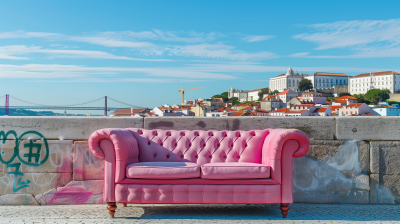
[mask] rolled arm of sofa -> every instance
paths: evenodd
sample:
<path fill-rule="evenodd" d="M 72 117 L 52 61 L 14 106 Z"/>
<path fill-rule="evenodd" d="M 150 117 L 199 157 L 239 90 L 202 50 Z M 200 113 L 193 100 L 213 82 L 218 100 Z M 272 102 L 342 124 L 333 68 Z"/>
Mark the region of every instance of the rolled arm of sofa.
<path fill-rule="evenodd" d="M 292 194 L 293 190 L 293 176 L 292 172 L 293 162 L 293 157 L 302 157 L 308 152 L 310 143 L 309 139 L 306 134 L 299 130 L 295 129 L 272 129 L 264 141 L 262 153 L 262 163 L 271 167 L 271 178 L 282 185 L 281 189 L 282 191 L 282 203 L 293 203 L 293 198 Z"/>
<path fill-rule="evenodd" d="M 132 135 L 129 130 L 123 129 L 100 129 L 91 134 L 88 141 L 89 147 L 94 156 L 101 158 L 104 158 L 104 200 L 107 202 L 115 202 L 115 192 L 114 187 L 117 182 L 125 179 L 126 166 L 129 164 L 138 162 L 139 151 L 137 141 Z"/>

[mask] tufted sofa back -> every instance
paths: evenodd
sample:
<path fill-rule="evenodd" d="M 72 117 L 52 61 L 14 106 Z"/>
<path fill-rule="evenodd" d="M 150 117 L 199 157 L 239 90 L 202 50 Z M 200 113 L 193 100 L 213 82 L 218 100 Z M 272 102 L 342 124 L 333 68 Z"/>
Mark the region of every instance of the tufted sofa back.
<path fill-rule="evenodd" d="M 208 131 L 196 130 L 192 131 L 184 130 L 161 130 L 157 129 L 151 130 L 132 128 L 128 129 L 137 140 L 139 149 L 139 162 L 152 162 L 156 161 L 169 162 L 179 162 L 183 161 L 196 163 L 200 165 L 217 162 L 244 162 L 261 163 L 261 156 L 264 140 L 269 133 L 271 129 L 244 131 Z"/>

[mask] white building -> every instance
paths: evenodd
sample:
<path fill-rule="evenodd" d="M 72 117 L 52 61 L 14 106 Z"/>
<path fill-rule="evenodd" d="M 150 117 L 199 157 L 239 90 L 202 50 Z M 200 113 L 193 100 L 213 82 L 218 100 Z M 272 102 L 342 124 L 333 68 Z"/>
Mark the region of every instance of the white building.
<path fill-rule="evenodd" d="M 232 98 L 233 97 L 237 97 L 240 102 L 251 101 L 257 101 L 259 98 L 258 94 L 263 88 L 253 90 L 249 91 L 246 91 L 235 89 L 234 90 L 232 86 L 230 90 L 228 90 L 228 99 Z"/>
<path fill-rule="evenodd" d="M 300 74 L 296 72 L 295 74 L 290 66 L 286 74 L 282 74 L 272 78 L 271 77 L 269 81 L 269 85 L 270 91 L 272 91 L 278 90 L 280 92 L 281 92 L 287 89 L 290 89 L 297 92 L 298 90 L 298 83 L 302 80 L 304 76 L 302 73 Z"/>
<path fill-rule="evenodd" d="M 382 89 L 380 90 L 386 89 L 390 90 L 391 93 L 393 93 L 400 89 L 400 73 L 392 71 L 382 71 L 384 72 L 366 73 L 360 74 L 354 77 L 350 77 L 349 89 L 351 95 L 356 94 L 365 94 L 368 90 L 373 89 Z"/>
<path fill-rule="evenodd" d="M 271 92 L 277 90 L 281 92 L 287 89 L 290 89 L 297 92 L 298 90 L 298 85 L 300 81 L 304 79 L 308 79 L 312 82 L 314 89 L 330 88 L 334 86 L 347 86 L 349 77 L 347 74 L 339 73 L 335 73 L 317 72 L 309 75 L 301 73 L 294 73 L 290 66 L 286 74 L 282 74 L 272 78 L 270 78 L 269 82 L 269 87 Z"/>
<path fill-rule="evenodd" d="M 320 72 L 316 72 L 310 75 L 304 77 L 312 82 L 314 90 L 315 89 L 319 89 L 330 88 L 334 86 L 347 86 L 349 81 L 349 75 L 342 73 L 332 73 Z"/>

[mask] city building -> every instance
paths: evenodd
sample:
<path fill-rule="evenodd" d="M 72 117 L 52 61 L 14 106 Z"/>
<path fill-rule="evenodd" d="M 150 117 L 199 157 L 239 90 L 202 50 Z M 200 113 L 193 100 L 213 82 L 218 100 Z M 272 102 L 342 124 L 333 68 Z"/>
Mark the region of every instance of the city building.
<path fill-rule="evenodd" d="M 269 116 L 285 116 L 285 113 L 290 110 L 287 108 L 281 108 L 283 109 L 274 110 L 276 111 L 271 111 L 269 112 Z"/>
<path fill-rule="evenodd" d="M 210 106 L 208 104 L 200 103 L 202 102 L 197 102 L 195 106 L 193 107 L 191 107 L 191 111 L 195 114 L 196 117 L 205 117 L 207 112 L 210 112 L 211 110 Z"/>
<path fill-rule="evenodd" d="M 283 100 L 282 101 L 283 103 L 287 103 L 288 102 L 292 99 L 297 97 L 298 96 L 297 92 L 294 91 L 290 89 L 288 89 L 282 92 L 277 95 L 277 99 Z"/>
<path fill-rule="evenodd" d="M 387 106 L 381 105 L 379 106 L 373 107 L 372 110 L 376 112 L 374 113 L 378 116 L 399 116 L 400 110 L 399 108 L 392 106 Z"/>
<path fill-rule="evenodd" d="M 298 90 L 298 85 L 300 81 L 305 77 L 302 73 L 300 74 L 296 72 L 295 74 L 290 66 L 286 74 L 282 74 L 272 78 L 270 78 L 269 83 L 269 89 L 271 92 L 276 90 L 280 92 L 281 92 L 287 89 L 290 89 L 297 92 Z"/>
<path fill-rule="evenodd" d="M 294 73 L 290 66 L 286 74 L 282 74 L 272 78 L 271 77 L 269 81 L 269 85 L 270 91 L 277 91 L 281 92 L 285 90 L 290 89 L 297 92 L 298 91 L 298 85 L 301 80 L 305 79 L 309 79 L 313 85 L 314 89 L 322 89 L 331 88 L 337 86 L 347 86 L 348 84 L 349 75 L 342 73 L 334 73 L 320 72 L 316 72 L 310 75 L 301 73 Z"/>
<path fill-rule="evenodd" d="M 194 116 L 190 114 L 190 109 L 186 108 L 187 109 L 173 108 L 171 106 L 165 105 L 161 107 L 156 107 L 151 111 L 158 116 Z"/>
<path fill-rule="evenodd" d="M 312 74 L 304 77 L 305 78 L 310 80 L 313 85 L 313 88 L 317 90 L 320 89 L 330 88 L 336 86 L 347 86 L 349 81 L 349 75 L 342 73 L 334 73 L 320 72 L 316 72 Z"/>
<path fill-rule="evenodd" d="M 126 109 L 119 109 L 111 113 L 110 112 L 110 117 L 125 117 L 140 116 L 146 113 L 150 112 L 150 110 L 148 109 L 141 109 L 130 108 Z"/>
<path fill-rule="evenodd" d="M 203 102 L 204 104 L 208 104 L 211 108 L 211 110 L 215 110 L 219 108 L 223 108 L 224 106 L 224 102 L 222 98 L 215 98 L 213 97 L 209 99 L 204 99 Z"/>
<path fill-rule="evenodd" d="M 364 114 L 372 114 L 373 117 L 374 113 L 374 112 L 371 107 L 364 103 L 355 103 L 351 104 L 342 106 L 343 107 L 339 109 L 339 116 L 352 116 L 357 115 L 355 116 L 360 116 Z"/>
<path fill-rule="evenodd" d="M 233 97 L 237 97 L 240 102 L 253 101 L 257 101 L 259 98 L 258 93 L 262 91 L 263 88 L 255 89 L 250 91 L 246 91 L 235 89 L 234 90 L 232 86 L 230 90 L 228 90 L 228 99 L 232 98 Z"/>
<path fill-rule="evenodd" d="M 273 111 L 285 107 L 285 105 L 282 101 L 282 100 L 276 98 L 276 95 L 269 95 L 265 97 L 264 97 L 262 101 L 260 103 L 260 107 L 262 110 L 269 111 Z"/>
<path fill-rule="evenodd" d="M 311 92 L 307 92 L 309 93 L 303 93 L 300 97 L 299 95 L 298 99 L 303 101 L 305 100 L 315 102 L 313 103 L 318 104 L 325 105 L 326 103 L 326 97 L 323 97 L 321 93 Z"/>
<path fill-rule="evenodd" d="M 313 111 L 311 115 L 314 116 L 331 116 L 332 112 L 330 108 L 329 107 L 327 108 L 317 108 Z"/>
<path fill-rule="evenodd" d="M 384 72 L 366 73 L 360 74 L 356 76 L 350 78 L 349 87 L 351 95 L 356 94 L 365 94 L 368 90 L 373 89 L 379 89 L 383 90 L 386 89 L 390 90 L 390 93 L 394 93 L 400 89 L 400 73 L 392 71 L 382 71 Z"/>
<path fill-rule="evenodd" d="M 335 106 L 342 106 L 351 104 L 356 103 L 357 103 L 357 99 L 355 97 L 347 96 L 342 96 L 344 97 L 340 97 L 334 100 L 332 100 L 332 105 Z"/>

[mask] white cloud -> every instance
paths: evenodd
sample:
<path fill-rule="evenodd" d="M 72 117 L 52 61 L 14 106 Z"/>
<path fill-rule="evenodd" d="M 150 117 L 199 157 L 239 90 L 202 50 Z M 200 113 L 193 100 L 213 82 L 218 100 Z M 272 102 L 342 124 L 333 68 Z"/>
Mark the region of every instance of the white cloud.
<path fill-rule="evenodd" d="M 387 47 L 400 44 L 400 19 L 393 19 L 389 20 L 366 20 L 342 21 L 330 23 L 315 24 L 308 26 L 318 31 L 314 33 L 305 33 L 296 35 L 292 38 L 308 41 L 320 45 L 315 49 L 320 50 L 335 48 L 357 47 L 361 50 L 365 46 L 377 44 L 384 45 Z"/>
<path fill-rule="evenodd" d="M 191 56 L 203 58 L 217 58 L 233 60 L 255 60 L 275 58 L 278 57 L 275 53 L 269 52 L 265 52 L 249 53 L 236 50 L 235 51 L 235 47 L 227 45 L 221 44 L 200 44 L 196 45 L 175 46 L 170 50 L 169 50 L 171 54 L 179 56 L 184 56 L 189 57 Z"/>
<path fill-rule="evenodd" d="M 274 38 L 274 36 L 261 36 L 252 35 L 248 36 L 242 39 L 243 40 L 249 42 L 257 42 L 266 40 Z"/>
<path fill-rule="evenodd" d="M 215 80 L 229 80 L 238 78 L 232 75 L 223 74 L 215 72 L 196 71 L 190 67 L 168 67 L 164 68 L 144 67 L 87 67 L 75 65 L 41 64 L 14 65 L 0 64 L 0 77 L 5 78 L 52 78 L 79 77 L 88 77 L 101 75 L 105 80 L 107 75 L 116 75 L 116 78 L 108 79 L 106 80 L 113 80 L 115 79 L 122 80 L 121 76 L 146 76 L 146 79 L 154 79 L 152 80 L 171 78 L 178 78 L 182 81 L 183 77 L 185 81 L 202 80 L 206 79 Z M 131 77 L 125 79 L 131 79 Z"/>
<path fill-rule="evenodd" d="M 13 45 L 7 46 L 0 47 L 0 58 L 6 59 L 21 60 L 25 60 L 30 59 L 25 57 L 17 57 L 13 55 L 24 55 L 28 54 L 37 53 L 47 54 L 53 57 L 66 58 L 86 58 L 109 59 L 123 60 L 144 61 L 172 61 L 167 59 L 150 59 L 134 58 L 123 56 L 117 56 L 106 52 L 98 51 L 76 50 L 71 50 L 49 49 L 44 49 L 40 46 Z"/>

